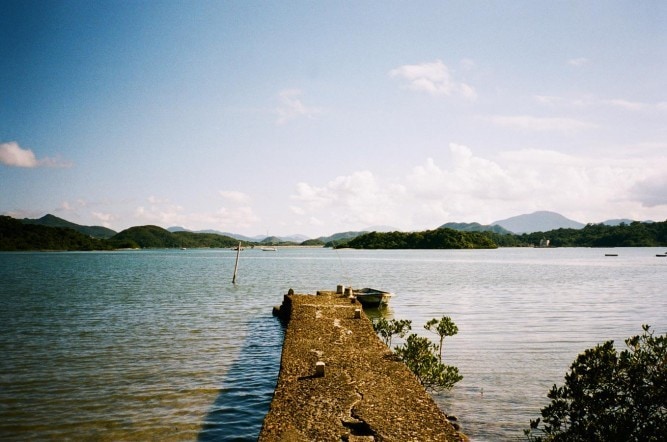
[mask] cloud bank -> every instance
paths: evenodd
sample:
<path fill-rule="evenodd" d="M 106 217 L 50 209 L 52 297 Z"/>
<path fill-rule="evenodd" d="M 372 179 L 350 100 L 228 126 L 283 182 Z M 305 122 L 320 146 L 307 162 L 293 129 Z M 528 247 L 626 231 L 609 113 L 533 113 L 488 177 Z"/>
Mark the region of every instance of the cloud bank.
<path fill-rule="evenodd" d="M 71 163 L 47 157 L 38 160 L 32 150 L 21 148 L 17 142 L 7 142 L 5 143 L 0 143 L 0 163 L 10 167 L 32 168 L 43 167 L 71 167 Z"/>
<path fill-rule="evenodd" d="M 667 168 L 666 157 L 610 159 L 579 157 L 549 150 L 523 149 L 501 153 L 492 159 L 476 155 L 467 146 L 451 143 L 449 147 L 449 158 L 439 161 L 429 158 L 407 171 L 403 176 L 391 177 L 380 176 L 368 171 L 361 171 L 335 178 L 321 186 L 300 182 L 291 198 L 295 203 L 292 211 L 307 219 L 318 220 L 334 212 L 347 223 L 362 228 L 369 225 L 388 224 L 407 230 L 417 230 L 436 227 L 450 221 L 489 223 L 504 217 L 540 210 L 553 210 L 582 222 L 599 222 L 620 216 L 646 220 L 650 215 L 646 209 L 667 205 L 667 183 L 661 172 Z"/>

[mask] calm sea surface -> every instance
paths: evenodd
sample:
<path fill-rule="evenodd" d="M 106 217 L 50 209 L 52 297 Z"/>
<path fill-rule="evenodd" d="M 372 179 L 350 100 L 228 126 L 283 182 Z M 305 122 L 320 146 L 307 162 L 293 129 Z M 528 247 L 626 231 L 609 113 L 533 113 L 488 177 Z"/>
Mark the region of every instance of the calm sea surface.
<path fill-rule="evenodd" d="M 317 249 L 281 249 L 277 252 L 242 251 L 237 285 L 231 284 L 235 252 L 223 250 L 177 250 L 67 253 L 0 253 L 0 440 L 255 440 L 268 409 L 278 372 L 283 331 L 270 312 L 290 287 L 301 293 L 334 288 L 339 284 L 385 289 L 397 293 L 385 315 L 413 321 L 413 330 L 426 335 L 421 325 L 431 318 L 449 314 L 459 327 L 459 334 L 445 340 L 445 362 L 458 366 L 464 378 L 452 391 L 434 397 L 444 411 L 458 416 L 473 441 L 516 440 L 548 401 L 545 394 L 554 383 L 562 384 L 563 376 L 578 353 L 610 338 L 622 347 L 624 338 L 641 333 L 641 324 L 650 323 L 657 333 L 667 333 L 667 259 L 654 256 L 665 249 L 623 248 L 619 249 L 506 249 L 475 251 L 368 251 Z"/>

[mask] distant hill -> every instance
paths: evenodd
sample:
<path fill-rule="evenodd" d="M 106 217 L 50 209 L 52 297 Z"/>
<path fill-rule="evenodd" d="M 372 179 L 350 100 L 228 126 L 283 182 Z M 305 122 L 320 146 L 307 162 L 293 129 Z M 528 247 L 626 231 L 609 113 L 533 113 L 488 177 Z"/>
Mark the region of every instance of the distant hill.
<path fill-rule="evenodd" d="M 7 216 L 0 216 L 0 250 L 7 251 L 50 250 L 108 250 L 114 248 L 107 240 L 95 238 L 67 227 L 53 227 L 31 223 L 27 223 Z"/>
<path fill-rule="evenodd" d="M 50 214 L 48 214 L 38 219 L 26 219 L 21 220 L 22 223 L 27 224 L 38 225 L 50 227 L 55 227 L 68 228 L 92 237 L 106 239 L 110 238 L 118 232 L 101 226 L 85 226 L 76 224 L 65 220 Z"/>
<path fill-rule="evenodd" d="M 399 230 L 394 227 L 386 225 L 377 225 L 373 226 L 370 226 L 363 229 L 364 232 L 374 232 L 372 231 L 379 232 L 392 232 L 397 231 Z"/>
<path fill-rule="evenodd" d="M 350 240 L 364 234 L 369 233 L 369 231 L 349 231 L 343 232 L 336 233 L 330 236 L 323 236 L 316 239 L 327 245 L 338 246 L 344 243 L 346 243 Z"/>
<path fill-rule="evenodd" d="M 579 229 L 583 228 L 585 224 L 569 219 L 557 213 L 548 211 L 538 211 L 531 214 L 526 214 L 513 217 L 498 221 L 493 222 L 492 225 L 498 225 L 512 232 L 517 234 L 539 232 L 544 232 L 561 228 L 566 228 Z"/>
<path fill-rule="evenodd" d="M 173 227 L 168 227 L 166 230 L 173 233 L 178 232 L 191 232 L 191 230 L 185 228 L 180 226 L 171 226 Z"/>
<path fill-rule="evenodd" d="M 482 225 L 476 222 L 472 223 L 461 223 L 449 222 L 439 227 L 440 229 L 445 228 L 449 228 L 455 230 L 469 232 L 481 232 L 488 231 L 500 234 L 507 234 L 511 233 L 511 232 L 499 225 Z"/>
<path fill-rule="evenodd" d="M 600 224 L 602 224 L 610 226 L 618 226 L 622 224 L 628 225 L 635 221 L 634 220 L 628 219 L 611 219 L 609 220 L 604 221 Z"/>
<path fill-rule="evenodd" d="M 238 244 L 238 240 L 227 236 L 216 234 L 199 233 L 184 231 L 171 232 L 158 226 L 149 225 L 143 226 L 132 227 L 121 232 L 110 239 L 121 247 L 162 248 L 200 248 L 204 247 L 221 248 L 231 247 Z"/>
<path fill-rule="evenodd" d="M 260 241 L 260 244 L 265 245 L 277 245 L 286 243 L 291 244 L 296 244 L 301 241 L 287 241 L 280 237 L 273 236 L 269 236 Z"/>
<path fill-rule="evenodd" d="M 165 229 L 172 233 L 179 232 L 189 232 L 203 234 L 214 234 L 233 238 L 241 241 L 250 242 L 257 242 L 266 244 L 268 243 L 275 244 L 289 242 L 300 243 L 310 238 L 306 236 L 298 234 L 280 237 L 274 236 L 267 237 L 262 235 L 258 235 L 251 237 L 239 234 L 210 229 L 193 231 L 180 226 L 174 226 Z"/>

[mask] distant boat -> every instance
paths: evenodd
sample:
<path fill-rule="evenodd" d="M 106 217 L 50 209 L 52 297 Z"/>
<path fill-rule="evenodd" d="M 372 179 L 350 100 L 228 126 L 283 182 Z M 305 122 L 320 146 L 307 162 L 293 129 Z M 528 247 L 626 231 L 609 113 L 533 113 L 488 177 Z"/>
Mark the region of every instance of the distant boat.
<path fill-rule="evenodd" d="M 236 247 L 232 247 L 231 250 L 238 251 L 239 251 L 239 246 L 234 246 Z M 243 247 L 241 247 L 240 250 L 241 251 L 245 250 L 245 248 Z"/>
<path fill-rule="evenodd" d="M 605 254 L 605 256 L 610 257 L 614 257 L 618 256 L 618 254 L 608 253 L 610 254 Z"/>
<path fill-rule="evenodd" d="M 353 293 L 359 301 L 364 307 L 379 307 L 386 306 L 393 295 L 392 293 L 380 290 L 369 288 L 363 288 L 361 289 L 353 289 Z"/>
<path fill-rule="evenodd" d="M 264 251 L 277 251 L 277 248 L 275 247 L 262 247 L 261 250 Z"/>
<path fill-rule="evenodd" d="M 656 254 L 656 257 L 667 257 L 667 254 Z"/>

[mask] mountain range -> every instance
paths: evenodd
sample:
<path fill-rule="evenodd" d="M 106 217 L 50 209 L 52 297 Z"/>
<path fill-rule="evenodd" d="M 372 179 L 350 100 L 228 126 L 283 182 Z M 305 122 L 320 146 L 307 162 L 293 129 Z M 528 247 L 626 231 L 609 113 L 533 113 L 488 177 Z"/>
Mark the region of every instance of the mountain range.
<path fill-rule="evenodd" d="M 558 213 L 547 211 L 538 211 L 533 213 L 520 215 L 497 221 L 490 224 L 448 222 L 438 227 L 464 231 L 490 231 L 503 234 L 511 233 L 520 234 L 524 233 L 543 232 L 563 228 L 582 229 L 586 224 L 566 218 Z M 100 226 L 85 226 L 73 223 L 50 214 L 48 214 L 38 219 L 22 219 L 21 223 L 55 227 L 62 227 L 69 228 L 94 238 L 108 239 L 117 234 L 114 230 Z M 233 238 L 240 241 L 260 243 L 272 243 L 287 242 L 302 243 L 310 238 L 300 234 L 280 237 L 259 235 L 251 237 L 233 233 L 207 229 L 209 230 L 192 231 L 176 225 L 165 230 L 172 232 L 185 232 L 207 234 L 213 234 Z M 339 232 L 329 236 L 322 236 L 315 239 L 324 243 L 350 239 L 370 231 L 385 232 L 398 230 L 389 226 L 374 226 L 358 231 Z M 629 224 L 634 220 L 626 219 L 612 219 L 599 223 L 611 226 L 616 226 L 622 223 Z"/>
<path fill-rule="evenodd" d="M 547 234 L 552 245 L 558 247 L 653 247 L 667 244 L 667 222 L 611 220 L 606 223 L 583 225 L 552 212 L 538 212 L 498 221 L 515 230 L 507 235 L 508 229 L 498 224 L 484 225 L 477 223 L 446 223 L 438 229 L 410 233 L 397 231 L 386 233 L 375 231 L 360 243 L 370 239 L 374 240 L 373 247 L 396 248 L 398 244 L 408 248 L 434 246 L 426 237 L 454 234 L 453 230 L 464 230 L 459 235 L 477 234 L 481 231 L 491 232 L 481 237 L 490 238 L 499 247 L 519 247 L 539 244 Z M 20 220 L 7 216 L 0 216 L 0 250 L 104 250 L 148 248 L 228 248 L 239 244 L 238 239 L 216 233 L 198 233 L 177 229 L 174 233 L 154 225 L 131 227 L 109 237 L 113 230 L 98 226 L 81 226 L 51 215 L 34 220 L 28 219 Z M 351 231 L 299 242 L 287 242 L 277 237 L 267 237 L 260 241 L 246 241 L 246 245 L 291 245 L 345 247 L 369 231 Z M 414 241 L 404 241 L 415 233 Z M 530 233 L 516 233 L 522 230 L 530 230 Z"/>
<path fill-rule="evenodd" d="M 50 214 L 48 214 L 38 219 L 31 219 L 25 218 L 20 221 L 24 224 L 39 225 L 49 227 L 57 227 L 68 228 L 79 232 L 91 237 L 101 239 L 108 239 L 117 234 L 114 230 L 101 226 L 85 226 L 76 224 Z"/>
<path fill-rule="evenodd" d="M 557 213 L 548 211 L 539 211 L 529 214 L 520 215 L 493 222 L 492 225 L 500 226 L 515 234 L 539 232 L 544 232 L 561 228 L 566 228 L 579 229 L 583 228 L 585 224 L 567 218 Z"/>

